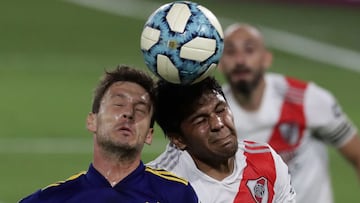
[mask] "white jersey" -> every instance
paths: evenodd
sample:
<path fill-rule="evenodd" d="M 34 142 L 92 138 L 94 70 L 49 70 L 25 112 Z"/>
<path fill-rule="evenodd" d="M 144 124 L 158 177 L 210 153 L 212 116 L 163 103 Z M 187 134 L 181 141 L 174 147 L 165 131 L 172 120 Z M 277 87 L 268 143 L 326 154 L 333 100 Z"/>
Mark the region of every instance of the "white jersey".
<path fill-rule="evenodd" d="M 288 168 L 279 155 L 266 144 L 261 144 L 250 141 L 243 141 L 239 143 L 239 148 L 236 154 L 235 162 L 232 174 L 220 181 L 213 178 L 198 170 L 193 160 L 187 151 L 181 151 L 169 144 L 164 152 L 156 159 L 147 165 L 157 168 L 163 168 L 187 179 L 188 179 L 202 203 L 268 203 L 282 203 L 295 202 L 295 192 L 291 186 L 290 181 L 290 176 L 288 173 Z"/>
<path fill-rule="evenodd" d="M 272 148 L 278 153 L 288 165 L 292 179 L 292 183 L 297 193 L 296 198 L 298 203 L 329 203 L 333 202 L 332 192 L 330 180 L 328 172 L 328 160 L 325 142 L 333 145 L 336 147 L 341 147 L 351 139 L 356 132 L 355 128 L 341 110 L 334 97 L 327 91 L 312 83 L 307 83 L 290 78 L 277 74 L 268 73 L 265 78 L 266 86 L 261 105 L 258 111 L 254 112 L 247 112 L 238 105 L 231 92 L 229 86 L 225 85 L 223 89 L 230 107 L 234 115 L 236 129 L 239 141 L 243 139 L 269 143 Z"/>

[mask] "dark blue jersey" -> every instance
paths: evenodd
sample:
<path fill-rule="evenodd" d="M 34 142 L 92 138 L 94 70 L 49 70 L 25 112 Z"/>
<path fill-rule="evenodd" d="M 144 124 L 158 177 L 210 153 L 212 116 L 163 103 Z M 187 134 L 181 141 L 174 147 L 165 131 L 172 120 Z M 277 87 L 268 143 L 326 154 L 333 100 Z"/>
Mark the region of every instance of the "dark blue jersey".
<path fill-rule="evenodd" d="M 113 187 L 110 184 L 91 164 L 87 172 L 80 173 L 71 177 L 67 180 L 50 185 L 43 189 L 41 189 L 20 201 L 22 203 L 80 203 L 84 202 L 89 203 L 93 202 L 102 203 L 164 203 L 168 202 L 175 203 L 198 203 L 198 199 L 193 189 L 187 180 L 178 177 L 169 172 L 162 170 L 154 169 L 146 166 L 141 162 L 137 169 L 130 174 Z"/>

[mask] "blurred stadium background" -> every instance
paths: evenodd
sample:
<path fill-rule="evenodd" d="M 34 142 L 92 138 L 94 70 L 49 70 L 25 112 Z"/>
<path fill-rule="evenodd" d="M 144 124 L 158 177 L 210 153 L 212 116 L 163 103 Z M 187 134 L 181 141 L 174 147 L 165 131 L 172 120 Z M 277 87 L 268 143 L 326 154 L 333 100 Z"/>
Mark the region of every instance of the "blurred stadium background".
<path fill-rule="evenodd" d="M 160 5 L 168 1 L 121 0 L 0 0 L 0 90 L 1 94 L 0 111 L 0 203 L 16 202 L 26 195 L 53 182 L 63 180 L 79 171 L 86 170 L 92 159 L 92 136 L 85 129 L 85 118 L 90 109 L 92 90 L 104 69 L 123 63 L 145 68 L 139 46 L 140 34 L 146 17 Z M 302 0 L 289 2 L 285 1 L 241 1 L 199 0 L 198 2 L 211 10 L 217 15 L 224 26 L 234 21 L 247 22 L 257 25 L 265 34 L 269 47 L 274 53 L 275 59 L 271 70 L 304 79 L 314 81 L 332 91 L 355 124 L 360 127 L 360 96 L 358 88 L 360 88 L 360 8 L 357 0 L 347 4 L 339 4 L 337 0 L 329 0 L 327 5 L 325 0 L 311 1 Z M 329 148 L 331 172 L 336 202 L 359 202 L 360 198 L 358 178 L 349 164 L 333 149 Z M 152 146 L 145 148 L 144 162 L 151 160 L 162 151 L 166 142 L 161 131 L 157 129 L 156 138 Z M 216 78 L 223 81 L 222 77 L 217 73 Z"/>

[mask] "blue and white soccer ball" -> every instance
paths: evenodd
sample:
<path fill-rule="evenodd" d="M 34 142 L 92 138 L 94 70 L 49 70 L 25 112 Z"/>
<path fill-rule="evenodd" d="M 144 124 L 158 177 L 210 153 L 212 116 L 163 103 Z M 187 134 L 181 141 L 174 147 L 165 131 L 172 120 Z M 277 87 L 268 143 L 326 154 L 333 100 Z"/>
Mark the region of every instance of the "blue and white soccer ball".
<path fill-rule="evenodd" d="M 212 73 L 216 68 L 223 51 L 223 33 L 221 25 L 214 14 L 206 8 L 196 3 L 188 1 L 178 1 L 163 5 L 159 8 L 150 16 L 145 24 L 141 37 L 141 48 L 147 67 L 157 76 L 171 83 L 186 85 L 195 83 L 204 79 Z"/>

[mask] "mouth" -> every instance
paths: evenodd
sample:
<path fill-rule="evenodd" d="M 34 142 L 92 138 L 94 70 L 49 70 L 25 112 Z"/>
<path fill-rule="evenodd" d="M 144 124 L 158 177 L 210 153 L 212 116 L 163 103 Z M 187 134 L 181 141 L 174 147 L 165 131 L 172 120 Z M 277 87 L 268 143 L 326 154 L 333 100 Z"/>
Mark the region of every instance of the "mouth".
<path fill-rule="evenodd" d="M 231 72 L 231 76 L 235 79 L 241 79 L 247 76 L 247 75 L 251 74 L 251 70 L 247 68 L 236 68 L 235 70 Z"/>
<path fill-rule="evenodd" d="M 131 129 L 132 128 L 130 128 L 126 126 L 122 126 L 120 127 L 116 130 L 125 136 L 131 136 L 133 133 Z"/>
<path fill-rule="evenodd" d="M 227 145 L 233 142 L 233 138 L 234 136 L 233 134 L 229 134 L 229 135 L 223 137 L 219 137 L 215 138 L 212 142 L 213 144 L 217 144 L 223 146 Z"/>

